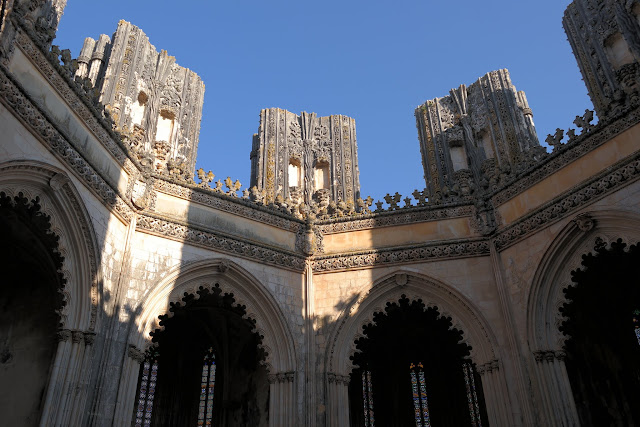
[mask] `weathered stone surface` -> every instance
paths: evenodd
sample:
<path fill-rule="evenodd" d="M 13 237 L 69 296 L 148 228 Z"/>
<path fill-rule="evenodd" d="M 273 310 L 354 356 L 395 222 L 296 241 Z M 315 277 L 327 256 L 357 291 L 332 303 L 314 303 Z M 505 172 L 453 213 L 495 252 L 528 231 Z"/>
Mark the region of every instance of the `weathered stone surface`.
<path fill-rule="evenodd" d="M 61 309 L 46 307 L 43 298 L 27 309 L 10 305 L 8 289 L 19 291 L 19 304 L 28 306 L 29 294 L 17 286 L 0 288 L 0 300 L 27 320 L 19 322 L 20 342 L 8 336 L 9 323 L 0 324 L 0 351 L 5 378 L 17 378 L 29 363 L 15 362 L 15 344 L 47 341 L 51 351 L 33 354 L 43 392 L 28 393 L 14 423 L 58 425 L 130 425 L 134 409 L 140 365 L 154 345 L 151 333 L 166 328 L 160 317 L 198 299 L 205 289 L 225 296 L 225 309 L 237 310 L 259 341 L 260 375 L 241 383 L 252 393 L 260 389 L 260 423 L 272 425 L 344 426 L 349 424 L 349 391 L 356 341 L 379 312 L 403 297 L 436 308 L 459 331 L 480 376 L 490 425 L 577 425 L 579 421 L 565 369 L 565 337 L 560 330 L 565 292 L 584 254 L 621 240 L 629 245 L 640 241 L 640 113 L 625 80 L 608 80 L 610 88 L 619 83 L 626 96 L 617 99 L 599 86 L 609 77 L 604 70 L 586 79 L 601 120 L 595 125 L 591 110 L 575 118 L 581 132 L 560 130 L 550 137 L 554 152 L 541 154 L 524 94 L 515 90 L 506 71 L 491 72 L 469 87 L 462 86 L 416 110 L 427 177 L 427 190 L 414 192 L 415 202 L 396 193 L 385 198 L 389 209 L 370 210 L 373 201 L 360 199 L 354 120 L 343 116 L 320 117 L 275 109 L 263 110 L 252 153 L 252 190 L 238 198 L 239 184 L 227 179 L 228 193 L 208 187 L 214 175 L 201 172 L 201 185 L 185 178 L 170 161 L 194 162 L 198 127 L 181 119 L 200 115 L 203 82 L 163 52 L 158 53 L 139 29 L 122 21 L 114 38 L 86 39 L 76 71 L 68 53 L 47 45 L 64 2 L 18 1 L 3 23 L 0 60 L 0 192 L 12 198 L 18 196 L 44 215 L 61 257 Z M 633 55 L 631 17 L 638 2 L 576 1 L 567 10 L 569 32 L 578 31 L 588 47 L 603 41 L 597 67 L 626 67 L 630 60 L 615 34 L 618 29 Z M 163 108 L 176 107 L 172 132 L 157 126 Z M 112 129 L 98 98 L 107 104 L 124 141 Z M 235 421 L 250 413 L 247 407 L 228 412 Z M 214 318 L 202 330 L 218 326 Z M 12 392 L 2 382 L 0 393 Z M 316 170 L 325 163 L 329 173 Z"/>

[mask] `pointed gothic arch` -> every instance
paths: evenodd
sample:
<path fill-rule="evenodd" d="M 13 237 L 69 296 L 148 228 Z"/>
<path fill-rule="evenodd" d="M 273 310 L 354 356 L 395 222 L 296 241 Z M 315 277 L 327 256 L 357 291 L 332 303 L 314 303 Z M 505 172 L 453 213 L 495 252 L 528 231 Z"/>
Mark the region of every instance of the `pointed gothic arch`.
<path fill-rule="evenodd" d="M 568 337 L 561 330 L 564 319 L 561 309 L 567 300 L 564 290 L 575 284 L 572 279 L 572 272 L 582 268 L 583 255 L 593 252 L 594 248 L 602 245 L 608 247 L 619 239 L 628 245 L 640 242 L 640 215 L 631 211 L 605 209 L 584 212 L 577 215 L 562 229 L 548 247 L 533 278 L 527 301 L 527 313 L 526 338 L 530 352 L 529 357 L 533 372 L 533 379 L 536 384 L 538 404 L 543 408 L 539 422 L 547 424 L 551 420 L 561 420 L 568 425 L 579 424 L 578 412 L 565 362 L 566 354 L 564 346 Z"/>
<path fill-rule="evenodd" d="M 497 339 L 489 324 L 476 307 L 465 297 L 451 286 L 429 277 L 411 271 L 399 270 L 377 280 L 369 290 L 362 293 L 358 299 L 342 310 L 329 337 L 325 357 L 325 362 L 328 375 L 326 379 L 327 395 L 327 425 L 342 426 L 349 424 L 349 413 L 340 403 L 348 400 L 347 388 L 349 381 L 349 376 L 353 368 L 352 357 L 356 351 L 356 340 L 362 337 L 363 326 L 374 322 L 374 313 L 383 312 L 387 304 L 397 302 L 405 295 L 410 300 L 422 300 L 427 307 L 438 307 L 441 316 L 451 318 L 453 328 L 463 331 L 463 342 L 471 347 L 470 358 L 484 376 L 483 386 L 490 423 L 494 425 L 509 406 L 509 399 L 504 379 L 500 367 Z"/>
<path fill-rule="evenodd" d="M 57 342 L 48 375 L 46 390 L 42 397 L 44 410 L 39 416 L 41 424 L 76 424 L 82 419 L 87 393 L 86 387 L 88 371 L 82 368 L 91 358 L 96 326 L 100 312 L 101 279 L 98 267 L 99 259 L 93 226 L 81 196 L 69 177 L 64 171 L 38 161 L 20 160 L 0 164 L 0 189 L 8 199 L 24 201 L 46 219 L 48 231 L 56 240 L 56 250 L 62 258 L 60 270 L 63 286 L 59 289 L 63 302 L 59 314 L 59 324 L 51 326 L 57 332 Z"/>
<path fill-rule="evenodd" d="M 150 347 L 152 338 L 151 332 L 164 329 L 158 316 L 169 314 L 171 306 L 180 305 L 187 294 L 198 298 L 198 290 L 219 288 L 222 292 L 233 295 L 234 306 L 241 306 L 245 313 L 245 317 L 254 321 L 254 330 L 261 338 L 260 348 L 266 353 L 264 364 L 268 372 L 270 387 L 269 412 L 269 425 L 285 425 L 293 422 L 296 408 L 294 390 L 295 384 L 296 356 L 293 337 L 281 309 L 275 299 L 261 283 L 249 272 L 234 262 L 225 258 L 219 258 L 194 262 L 176 269 L 165 277 L 144 300 L 129 335 L 130 357 L 125 364 L 119 394 L 121 403 L 116 410 L 116 419 L 126 423 L 130 422 L 135 396 L 136 379 L 142 357 L 141 350 Z"/>

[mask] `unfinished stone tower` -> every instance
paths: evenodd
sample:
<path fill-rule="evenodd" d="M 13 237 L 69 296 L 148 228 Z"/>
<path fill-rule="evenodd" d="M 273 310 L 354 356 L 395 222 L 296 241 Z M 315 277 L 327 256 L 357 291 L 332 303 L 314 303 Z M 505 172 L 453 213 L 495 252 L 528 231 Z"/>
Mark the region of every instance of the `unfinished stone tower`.
<path fill-rule="evenodd" d="M 597 114 L 602 118 L 619 113 L 624 104 L 636 103 L 640 70 L 639 62 L 640 58 L 640 5 L 637 1 L 584 0 L 571 3 L 566 9 L 563 20 L 564 27 Z"/>
<path fill-rule="evenodd" d="M 299 115 L 277 108 L 261 110 L 259 132 L 253 136 L 253 142 L 251 154 L 251 186 L 263 191 L 267 202 L 273 201 L 279 196 L 286 200 L 290 199 L 297 204 L 304 203 L 308 205 L 314 201 L 320 205 L 332 202 L 343 202 L 352 207 L 360 196 L 360 191 L 355 124 L 355 119 L 340 115 L 333 115 L 326 117 L 317 117 L 315 113 L 303 112 Z"/>
<path fill-rule="evenodd" d="M 452 194 L 466 196 L 481 184 L 488 171 L 497 168 L 515 169 L 523 159 L 523 153 L 540 146 L 533 122 L 533 116 L 524 92 L 515 90 L 507 69 L 489 72 L 470 86 L 463 85 L 450 91 L 450 95 L 428 101 L 415 110 L 418 132 L 429 198 L 447 197 Z"/>
<path fill-rule="evenodd" d="M 128 22 L 121 20 L 112 39 L 103 34 L 97 40 L 86 38 L 78 60 L 77 76 L 90 79 L 93 84 L 101 93 L 100 99 L 110 112 L 118 130 L 126 135 L 126 139 L 143 164 L 153 165 L 156 171 L 176 169 L 192 176 L 195 165 L 205 85 L 197 74 L 175 63 L 175 58 L 163 50 L 159 53 L 142 30 Z"/>

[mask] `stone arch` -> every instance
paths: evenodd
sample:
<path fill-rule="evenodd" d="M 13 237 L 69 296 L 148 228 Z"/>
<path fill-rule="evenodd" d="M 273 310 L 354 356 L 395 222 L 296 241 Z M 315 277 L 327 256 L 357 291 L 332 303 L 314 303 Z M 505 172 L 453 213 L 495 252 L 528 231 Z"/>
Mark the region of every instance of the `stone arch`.
<path fill-rule="evenodd" d="M 101 299 L 100 278 L 98 267 L 99 259 L 94 230 L 88 213 L 80 195 L 68 176 L 65 172 L 46 164 L 35 161 L 14 161 L 0 164 L 0 188 L 8 196 L 13 197 L 21 193 L 30 200 L 38 197 L 42 212 L 50 217 L 51 231 L 59 237 L 58 248 L 64 258 L 62 270 L 66 282 L 63 290 L 64 306 L 60 312 L 62 328 L 69 330 L 94 332 L 98 318 L 98 307 Z"/>
<path fill-rule="evenodd" d="M 234 295 L 236 305 L 242 305 L 245 309 L 247 317 L 255 320 L 255 329 L 262 338 L 262 347 L 266 352 L 266 366 L 271 374 L 295 371 L 295 352 L 292 335 L 287 325 L 284 315 L 274 298 L 256 278 L 237 264 L 227 259 L 220 258 L 195 262 L 175 270 L 162 280 L 145 300 L 136 323 L 136 327 L 132 328 L 129 343 L 138 348 L 143 348 L 151 344 L 151 332 L 157 329 L 162 329 L 158 316 L 169 313 L 170 304 L 180 304 L 185 294 L 198 295 L 196 291 L 201 287 L 212 288 L 217 283 L 222 291 Z"/>
<path fill-rule="evenodd" d="M 634 212 L 619 210 L 601 210 L 581 213 L 568 223 L 558 234 L 546 251 L 534 276 L 527 301 L 527 339 L 530 350 L 534 353 L 554 351 L 561 352 L 566 338 L 559 329 L 563 319 L 560 309 L 566 300 L 563 290 L 572 284 L 571 272 L 581 267 L 583 255 L 593 251 L 596 244 L 600 242 L 609 245 L 619 239 L 630 245 L 640 241 L 640 215 Z"/>
<path fill-rule="evenodd" d="M 348 376 L 353 368 L 351 357 L 356 351 L 355 340 L 362 336 L 362 326 L 373 322 L 373 313 L 383 311 L 387 302 L 397 302 L 403 294 L 410 299 L 422 299 L 427 307 L 438 306 L 441 315 L 452 319 L 452 327 L 463 331 L 463 342 L 471 346 L 471 358 L 478 366 L 497 360 L 497 341 L 488 323 L 468 299 L 450 286 L 429 277 L 412 272 L 400 270 L 377 280 L 368 292 L 364 293 L 352 304 L 344 309 L 338 319 L 336 327 L 330 337 L 326 355 L 327 371 L 338 376 Z"/>

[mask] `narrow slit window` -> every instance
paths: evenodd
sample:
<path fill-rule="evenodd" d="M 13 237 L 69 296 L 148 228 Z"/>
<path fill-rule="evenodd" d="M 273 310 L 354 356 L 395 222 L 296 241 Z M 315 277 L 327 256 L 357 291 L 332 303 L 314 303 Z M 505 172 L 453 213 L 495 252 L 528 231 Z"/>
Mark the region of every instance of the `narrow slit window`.
<path fill-rule="evenodd" d="M 373 394 L 371 376 L 371 371 L 366 370 L 362 372 L 363 395 L 364 413 L 365 427 L 374 427 Z"/>
<path fill-rule="evenodd" d="M 635 333 L 635 335 L 638 341 L 639 346 L 640 344 L 640 309 L 636 309 L 633 313 L 633 321 Z"/>
<path fill-rule="evenodd" d="M 416 427 L 431 427 L 428 407 L 425 376 L 422 363 L 420 362 L 416 365 L 411 362 L 410 369 L 411 385 L 412 389 Z"/>
<path fill-rule="evenodd" d="M 215 378 L 216 370 L 215 355 L 212 348 L 209 348 L 204 357 L 201 382 L 201 389 L 198 419 L 198 426 L 212 426 L 213 407 L 214 399 Z"/>
<path fill-rule="evenodd" d="M 463 362 L 463 368 L 465 380 L 467 395 L 468 402 L 472 425 L 474 427 L 482 427 L 481 420 L 481 416 L 478 401 L 475 383 L 474 374 L 474 369 L 471 363 L 467 362 Z"/>
<path fill-rule="evenodd" d="M 142 372 L 138 397 L 135 427 L 149 427 L 151 424 L 151 420 L 158 370 L 158 359 L 157 354 L 147 356 L 142 365 Z"/>

